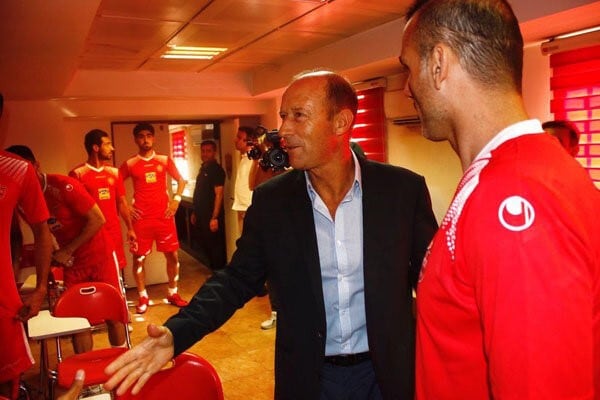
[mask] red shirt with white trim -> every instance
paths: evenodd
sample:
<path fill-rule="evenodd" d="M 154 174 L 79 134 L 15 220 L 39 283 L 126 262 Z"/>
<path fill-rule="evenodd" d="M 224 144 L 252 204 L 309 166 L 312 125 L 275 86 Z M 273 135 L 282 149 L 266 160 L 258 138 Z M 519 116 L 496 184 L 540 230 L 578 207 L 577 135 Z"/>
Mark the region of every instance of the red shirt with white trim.
<path fill-rule="evenodd" d="M 65 246 L 80 234 L 87 221 L 85 216 L 96 203 L 81 183 L 75 179 L 67 176 L 51 174 L 47 174 L 44 194 L 50 215 L 48 222 L 51 231 L 55 237 L 60 247 Z M 106 230 L 102 227 L 94 237 L 75 250 L 73 254 L 75 262 L 72 268 L 89 264 L 92 258 L 105 257 L 111 254 L 114 248 L 112 242 L 107 236 Z"/>
<path fill-rule="evenodd" d="M 94 200 L 80 182 L 73 178 L 62 175 L 51 174 L 47 174 L 44 195 L 50 213 L 49 226 L 58 243 L 61 247 L 69 243 L 79 235 L 86 223 L 85 215 L 95 204 Z"/>
<path fill-rule="evenodd" d="M 10 227 L 15 207 L 19 208 L 24 218 L 31 224 L 45 222 L 49 216 L 36 172 L 30 163 L 12 154 L 0 150 L 0 294 L 0 359 L 0 382 L 17 376 L 31 366 L 33 362 L 24 333 L 21 322 L 14 318 L 22 304 L 16 285 L 15 278 L 12 266 L 10 247 Z"/>
<path fill-rule="evenodd" d="M 417 338 L 416 383 L 417 399 L 592 399 L 600 397 L 600 194 L 579 164 L 548 134 L 527 134 L 542 131 L 538 121 L 525 121 L 502 132 L 480 153 L 462 178 L 453 201 L 426 255 L 417 294 Z"/>
<path fill-rule="evenodd" d="M 133 200 L 133 206 L 140 214 L 142 218 L 165 218 L 165 213 L 169 203 L 169 197 L 167 189 L 167 173 L 175 180 L 181 179 L 181 175 L 177 169 L 175 164 L 170 157 L 154 153 L 149 158 L 145 158 L 138 155 L 132 157 L 122 164 L 119 170 L 123 180 L 131 177 L 133 181 L 133 187 L 134 191 Z"/>
<path fill-rule="evenodd" d="M 117 168 L 110 166 L 103 166 L 96 168 L 89 164 L 85 163 L 75 168 L 69 172 L 70 176 L 80 181 L 84 185 L 88 192 L 95 200 L 102 212 L 106 220 L 105 228 L 111 232 L 119 232 L 121 235 L 121 229 L 117 204 L 118 197 L 125 196 L 125 189 Z"/>
<path fill-rule="evenodd" d="M 0 299 L 0 316 L 13 318 L 22 304 L 16 286 L 11 257 L 10 242 L 10 230 L 13 213 L 17 206 L 28 223 L 39 223 L 47 220 L 49 216 L 36 172 L 30 163 L 12 154 L 0 150 L 0 277 L 0 288 L 2 295 Z"/>
<path fill-rule="evenodd" d="M 112 166 L 103 166 L 97 168 L 87 163 L 83 163 L 69 172 L 70 176 L 80 181 L 99 206 L 106 220 L 104 227 L 111 237 L 119 259 L 120 266 L 124 267 L 126 264 L 123 248 L 123 241 L 118 209 L 118 199 L 125 195 L 125 190 L 124 185 L 117 168 Z"/>

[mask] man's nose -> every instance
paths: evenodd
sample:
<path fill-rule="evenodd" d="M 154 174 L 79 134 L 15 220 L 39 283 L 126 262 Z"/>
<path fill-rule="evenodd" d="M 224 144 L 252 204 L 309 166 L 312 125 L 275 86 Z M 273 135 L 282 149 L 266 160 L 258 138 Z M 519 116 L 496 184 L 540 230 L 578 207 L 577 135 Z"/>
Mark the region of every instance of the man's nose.
<path fill-rule="evenodd" d="M 404 84 L 403 91 L 403 92 L 405 96 L 411 99 L 413 98 L 412 92 L 409 85 L 408 80 L 408 78 Z"/>
<path fill-rule="evenodd" d="M 285 117 L 283 120 L 282 118 L 281 124 L 278 131 L 279 136 L 284 137 L 290 134 L 291 133 L 290 124 Z"/>

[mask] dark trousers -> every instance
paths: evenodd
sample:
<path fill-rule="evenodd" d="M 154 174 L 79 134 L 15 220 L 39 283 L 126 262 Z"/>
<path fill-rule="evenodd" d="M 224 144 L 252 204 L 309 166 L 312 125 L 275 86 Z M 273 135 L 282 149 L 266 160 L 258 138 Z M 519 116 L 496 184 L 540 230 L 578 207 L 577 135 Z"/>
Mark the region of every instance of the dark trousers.
<path fill-rule="evenodd" d="M 375 377 L 372 361 L 368 360 L 352 366 L 338 366 L 326 363 L 323 366 L 321 370 L 321 389 L 320 400 L 383 400 L 382 396 Z"/>
<path fill-rule="evenodd" d="M 219 223 L 219 228 L 217 232 L 211 232 L 209 226 L 209 221 L 199 221 L 197 224 L 197 242 L 204 256 L 208 262 L 208 267 L 213 270 L 225 268 L 226 262 L 226 252 L 224 228 L 224 222 L 220 218 Z"/>
<path fill-rule="evenodd" d="M 271 306 L 271 310 L 276 312 L 278 309 L 278 299 L 277 295 L 267 281 L 266 285 Z"/>

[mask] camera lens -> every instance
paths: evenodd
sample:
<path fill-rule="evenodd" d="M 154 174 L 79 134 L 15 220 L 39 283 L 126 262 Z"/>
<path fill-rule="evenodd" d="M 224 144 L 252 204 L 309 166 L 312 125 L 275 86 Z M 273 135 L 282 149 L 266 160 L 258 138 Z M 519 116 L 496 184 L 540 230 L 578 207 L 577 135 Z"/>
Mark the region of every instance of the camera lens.
<path fill-rule="evenodd" d="M 274 148 L 269 151 L 266 155 L 270 164 L 272 165 L 274 169 L 283 169 L 289 166 L 289 157 L 287 153 L 281 148 Z"/>
<path fill-rule="evenodd" d="M 253 146 L 247 153 L 247 155 L 249 159 L 256 160 L 260 158 L 262 153 L 260 149 L 257 146 Z"/>

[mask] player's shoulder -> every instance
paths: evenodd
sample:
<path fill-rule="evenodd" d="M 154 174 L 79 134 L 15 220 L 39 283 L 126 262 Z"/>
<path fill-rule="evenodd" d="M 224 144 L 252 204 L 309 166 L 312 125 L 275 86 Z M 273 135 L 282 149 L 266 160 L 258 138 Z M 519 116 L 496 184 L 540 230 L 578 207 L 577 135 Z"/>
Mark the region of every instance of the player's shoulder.
<path fill-rule="evenodd" d="M 465 212 L 471 227 L 480 226 L 482 232 L 495 227 L 513 232 L 522 232 L 539 226 L 559 225 L 573 219 L 585 219 L 585 209 L 594 191 L 588 177 L 576 178 L 578 165 L 576 169 L 571 158 L 559 159 L 563 154 L 559 153 L 556 158 L 544 161 L 535 155 L 527 157 L 505 154 L 499 159 L 492 158 L 475 179 L 477 180 L 465 206 Z"/>
<path fill-rule="evenodd" d="M 79 178 L 87 172 L 89 171 L 89 169 L 86 163 L 82 163 L 78 165 L 77 165 L 70 170 L 68 174 L 68 176 L 74 177 L 75 178 Z"/>
<path fill-rule="evenodd" d="M 15 182 L 20 183 L 24 180 L 29 170 L 29 172 L 33 171 L 33 166 L 29 162 L 14 154 L 4 151 L 0 150 L 0 174 L 3 174 L 4 176 L 12 178 Z"/>
<path fill-rule="evenodd" d="M 120 168 L 130 168 L 135 165 L 138 161 L 141 161 L 141 158 L 136 154 L 127 159 L 121 164 Z"/>
<path fill-rule="evenodd" d="M 175 165 L 175 164 L 171 157 L 167 156 L 169 155 L 155 153 L 153 157 L 152 158 L 153 162 L 162 166 L 168 167 L 171 165 Z"/>
<path fill-rule="evenodd" d="M 109 175 L 116 177 L 119 175 L 119 169 L 114 166 L 109 165 L 105 165 L 107 166 L 104 166 L 104 171 Z"/>
<path fill-rule="evenodd" d="M 78 180 L 70 176 L 58 174 L 47 174 L 46 177 L 47 184 L 56 188 L 64 192 L 69 192 L 85 190 L 81 182 Z"/>

